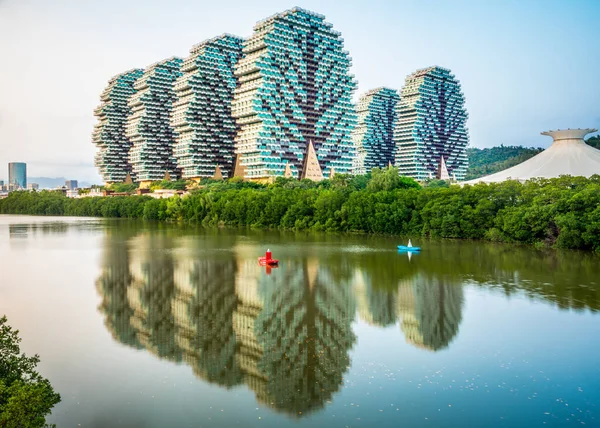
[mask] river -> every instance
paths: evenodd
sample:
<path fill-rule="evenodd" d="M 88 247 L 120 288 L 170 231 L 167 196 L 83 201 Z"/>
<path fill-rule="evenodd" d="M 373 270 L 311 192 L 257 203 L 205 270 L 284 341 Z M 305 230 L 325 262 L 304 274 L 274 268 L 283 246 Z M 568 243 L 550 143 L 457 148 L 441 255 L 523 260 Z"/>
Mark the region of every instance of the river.
<path fill-rule="evenodd" d="M 581 252 L 546 250 L 478 242 L 418 240 L 424 251 L 411 256 L 395 251 L 398 238 L 236 230 L 101 219 L 0 216 L 0 311 L 21 334 L 23 352 L 41 355 L 40 371 L 63 397 L 49 419 L 60 427 L 409 427 L 418 426 L 441 427 L 600 426 L 600 256 Z M 281 262 L 277 269 L 262 268 L 256 261 L 268 247 Z"/>

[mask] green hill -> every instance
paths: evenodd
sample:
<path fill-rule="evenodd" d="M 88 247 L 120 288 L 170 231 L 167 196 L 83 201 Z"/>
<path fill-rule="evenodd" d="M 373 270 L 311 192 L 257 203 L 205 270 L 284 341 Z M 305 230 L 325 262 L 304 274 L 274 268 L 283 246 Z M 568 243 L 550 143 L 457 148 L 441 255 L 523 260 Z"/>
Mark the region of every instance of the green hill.
<path fill-rule="evenodd" d="M 595 148 L 600 149 L 600 135 L 596 135 L 586 140 L 586 143 L 591 146 Z"/>
<path fill-rule="evenodd" d="M 467 154 L 469 162 L 469 166 L 465 179 L 469 180 L 494 173 L 514 166 L 540 153 L 544 149 L 538 148 L 528 148 L 520 146 L 502 146 L 481 149 L 477 148 L 467 148 Z"/>

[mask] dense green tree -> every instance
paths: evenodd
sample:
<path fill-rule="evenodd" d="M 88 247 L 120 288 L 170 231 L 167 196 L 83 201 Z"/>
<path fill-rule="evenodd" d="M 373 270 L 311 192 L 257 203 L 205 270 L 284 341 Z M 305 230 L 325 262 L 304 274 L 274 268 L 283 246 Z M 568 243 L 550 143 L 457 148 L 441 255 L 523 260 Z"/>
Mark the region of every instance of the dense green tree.
<path fill-rule="evenodd" d="M 108 190 L 110 190 L 119 193 L 129 193 L 133 192 L 138 188 L 138 184 L 134 183 L 114 183 L 109 186 L 108 185 Z"/>
<path fill-rule="evenodd" d="M 446 238 L 481 239 L 600 251 L 600 175 L 589 178 L 564 176 L 559 178 L 531 180 L 525 183 L 514 181 L 461 187 L 433 182 L 423 188 L 413 180 L 399 176 L 394 167 L 384 170 L 374 169 L 371 176 L 342 176 L 316 183 L 311 181 L 281 178 L 268 186 L 231 180 L 207 183 L 192 191 L 189 196 L 155 199 L 148 196 L 128 196 L 70 199 L 57 192 L 14 192 L 0 202 L 0 213 L 18 214 L 90 216 L 117 218 L 138 218 L 157 221 L 187 221 L 209 226 L 225 226 L 390 234 L 410 234 Z"/>
<path fill-rule="evenodd" d="M 17 330 L 13 330 L 7 323 L 7 319 L 4 315 L 0 320 L 0 427 L 7 428 L 34 428 L 47 426 L 45 418 L 51 411 L 55 404 L 60 402 L 60 395 L 54 391 L 48 379 L 44 378 L 36 371 L 36 367 L 40 360 L 38 355 L 29 357 L 21 353 L 19 345 L 21 341 Z"/>
<path fill-rule="evenodd" d="M 419 188 L 420 186 L 416 181 L 410 178 L 399 175 L 399 170 L 395 167 L 390 167 L 385 169 L 373 168 L 371 172 L 372 176 L 366 187 L 369 191 L 375 192 L 380 191 L 389 191 L 402 188 L 406 189 L 411 188 Z"/>

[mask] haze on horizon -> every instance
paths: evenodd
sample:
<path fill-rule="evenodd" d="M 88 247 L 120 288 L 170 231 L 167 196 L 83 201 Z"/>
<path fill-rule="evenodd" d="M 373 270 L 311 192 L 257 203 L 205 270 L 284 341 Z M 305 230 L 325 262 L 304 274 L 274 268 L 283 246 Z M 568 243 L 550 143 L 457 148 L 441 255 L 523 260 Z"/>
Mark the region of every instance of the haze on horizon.
<path fill-rule="evenodd" d="M 172 0 L 168 3 L 156 0 L 0 0 L 0 138 L 0 179 L 7 179 L 7 163 L 13 161 L 28 162 L 28 176 L 64 177 L 83 181 L 102 182 L 92 162 L 96 148 L 91 142 L 91 134 L 96 121 L 92 113 L 110 77 L 131 68 L 142 67 L 171 56 L 186 57 L 192 45 L 225 32 L 248 37 L 257 21 L 296 5 L 323 14 L 345 40 L 345 47 L 350 53 L 358 86 L 355 96 L 379 86 L 401 89 L 407 75 L 419 68 L 435 65 L 450 68 L 460 81 L 465 95 L 471 147 L 490 147 L 502 144 L 547 147 L 552 140 L 539 135 L 541 131 L 559 128 L 600 127 L 600 39 L 597 28 L 600 12 L 600 1 L 590 0 L 492 0 L 484 2 L 461 0 L 433 0 L 427 3 L 416 0 L 313 0 L 293 1 L 261 0 L 199 1 Z"/>

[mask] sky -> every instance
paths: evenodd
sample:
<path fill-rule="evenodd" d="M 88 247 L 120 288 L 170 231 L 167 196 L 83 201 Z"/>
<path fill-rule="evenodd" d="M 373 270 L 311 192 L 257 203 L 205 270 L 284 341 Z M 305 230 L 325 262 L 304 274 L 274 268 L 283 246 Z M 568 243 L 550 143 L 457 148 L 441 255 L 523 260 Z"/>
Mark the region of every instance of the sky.
<path fill-rule="evenodd" d="M 471 147 L 490 147 L 502 144 L 547 147 L 552 140 L 539 135 L 541 131 L 560 128 L 600 127 L 600 0 L 302 0 L 291 1 L 272 0 L 0 0 L 0 179 L 7 179 L 7 162 L 27 161 L 29 176 L 63 177 L 100 183 L 100 178 L 93 164 L 95 147 L 90 140 L 95 121 L 92 110 L 100 104 L 99 97 L 111 76 L 132 68 L 143 68 L 159 60 L 173 56 L 186 57 L 192 45 L 225 32 L 249 38 L 257 21 L 279 12 L 298 6 L 323 14 L 343 38 L 353 60 L 352 71 L 359 83 L 355 97 L 372 88 L 383 86 L 400 89 L 407 75 L 417 69 L 433 65 L 450 68 L 460 81 L 465 95 Z"/>

